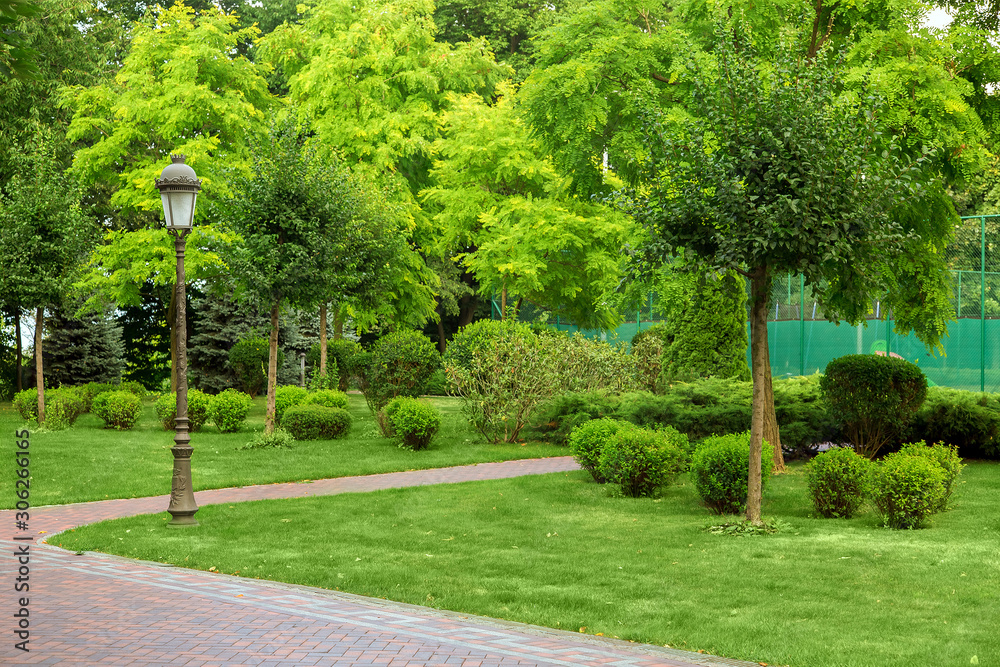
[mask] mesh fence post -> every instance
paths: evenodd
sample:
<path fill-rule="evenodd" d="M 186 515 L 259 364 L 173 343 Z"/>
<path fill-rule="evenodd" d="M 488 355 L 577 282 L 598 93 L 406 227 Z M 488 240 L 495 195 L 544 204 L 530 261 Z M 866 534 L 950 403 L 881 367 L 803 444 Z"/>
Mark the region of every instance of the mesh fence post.
<path fill-rule="evenodd" d="M 980 217 L 981 227 L 981 298 L 980 306 L 981 310 L 981 324 L 980 328 L 981 350 L 980 362 L 981 368 L 981 391 L 985 392 L 985 350 L 986 346 L 985 325 L 985 216 Z"/>
<path fill-rule="evenodd" d="M 800 309 L 799 307 L 800 321 L 800 375 L 805 376 L 805 332 L 804 307 L 805 303 L 804 294 L 804 275 L 800 273 Z"/>

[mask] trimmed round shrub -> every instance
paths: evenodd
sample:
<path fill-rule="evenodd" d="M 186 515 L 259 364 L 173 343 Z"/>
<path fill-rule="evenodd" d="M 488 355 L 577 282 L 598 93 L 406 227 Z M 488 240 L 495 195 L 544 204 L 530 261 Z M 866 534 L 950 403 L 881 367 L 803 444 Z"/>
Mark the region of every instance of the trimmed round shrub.
<path fill-rule="evenodd" d="M 239 340 L 229 351 L 229 365 L 235 374 L 241 390 L 253 397 L 257 395 L 265 388 L 269 358 L 269 339 L 255 334 L 251 334 Z M 279 348 L 277 364 L 280 369 L 285 357 Z"/>
<path fill-rule="evenodd" d="M 918 527 L 941 506 L 945 491 L 945 470 L 935 461 L 928 457 L 897 452 L 886 456 L 877 467 L 873 476 L 871 499 L 886 526 L 897 529 L 910 529 Z"/>
<path fill-rule="evenodd" d="M 900 450 L 901 454 L 912 456 L 921 456 L 933 461 L 940 465 L 945 474 L 944 481 L 944 494 L 939 505 L 934 511 L 944 511 L 955 489 L 957 479 L 964 467 L 957 447 L 947 445 L 942 442 L 932 445 L 928 445 L 923 441 L 904 444 Z"/>
<path fill-rule="evenodd" d="M 351 425 L 351 415 L 344 409 L 314 405 L 297 405 L 289 407 L 285 412 L 282 421 L 282 428 L 289 432 L 296 440 L 333 439 L 345 436 L 349 432 Z"/>
<path fill-rule="evenodd" d="M 697 491 L 707 505 L 719 514 L 737 514 L 745 508 L 748 491 L 750 433 L 744 433 L 708 437 L 700 443 L 692 456 L 690 471 Z M 770 476 L 773 447 L 765 441 L 762 448 L 762 488 L 765 489 Z"/>
<path fill-rule="evenodd" d="M 235 389 L 229 388 L 210 398 L 208 412 L 209 419 L 224 433 L 238 432 L 244 424 L 252 404 L 252 399 L 246 394 Z"/>
<path fill-rule="evenodd" d="M 282 423 L 283 415 L 289 408 L 300 405 L 303 403 L 308 395 L 308 391 L 301 387 L 294 385 L 285 385 L 276 388 L 275 393 L 275 419 L 277 424 Z"/>
<path fill-rule="evenodd" d="M 646 497 L 655 495 L 661 487 L 670 483 L 677 474 L 683 470 L 685 456 L 683 448 L 687 438 L 669 426 L 657 431 L 634 427 L 620 429 L 608 439 L 601 451 L 598 464 L 599 473 L 607 482 L 619 485 L 622 494 L 628 497 Z"/>
<path fill-rule="evenodd" d="M 109 383 L 90 382 L 77 388 L 84 403 L 84 412 L 90 412 L 94 398 L 101 393 L 116 389 Z"/>
<path fill-rule="evenodd" d="M 50 430 L 62 430 L 70 427 L 85 410 L 86 405 L 82 388 L 61 387 L 47 390 L 45 394 L 45 427 Z M 27 421 L 37 421 L 38 401 L 37 389 L 33 388 L 16 393 L 13 400 L 13 406 L 18 412 L 21 417 Z"/>
<path fill-rule="evenodd" d="M 148 392 L 144 385 L 136 381 L 126 381 L 119 384 L 116 390 L 131 392 L 141 399 L 145 398 L 147 396 Z"/>
<path fill-rule="evenodd" d="M 820 383 L 824 396 L 835 416 L 842 421 L 845 436 L 858 453 L 869 458 L 874 458 L 883 446 L 899 437 L 924 401 L 927 394 L 927 379 L 919 368 L 906 360 L 886 356 L 870 355 L 848 355 L 829 361 Z"/>
<path fill-rule="evenodd" d="M 327 407 L 333 407 L 347 410 L 348 404 L 348 399 L 346 394 L 340 391 L 332 389 L 327 389 L 309 393 L 302 402 L 303 405 L 315 404 Z"/>
<path fill-rule="evenodd" d="M 113 428 L 119 430 L 129 430 L 135 425 L 141 414 L 141 399 L 131 391 L 115 391 L 102 393 L 95 397 L 92 406 L 92 412 L 104 421 L 107 428 Z"/>
<path fill-rule="evenodd" d="M 620 431 L 627 428 L 635 428 L 632 424 L 608 418 L 600 418 L 587 421 L 574 428 L 569 436 L 569 447 L 575 459 L 581 467 L 589 472 L 597 483 L 603 483 L 607 481 L 601 473 L 599 466 L 601 454 L 606 443 Z"/>
<path fill-rule="evenodd" d="M 187 394 L 189 428 L 190 432 L 198 431 L 207 421 L 211 397 L 198 390 L 189 388 Z M 155 404 L 156 413 L 165 430 L 175 430 L 177 392 L 164 394 L 158 398 Z"/>
<path fill-rule="evenodd" d="M 37 421 L 37 403 L 38 399 L 37 388 L 23 390 L 16 393 L 12 402 L 13 406 L 24 420 L 29 421 Z"/>
<path fill-rule="evenodd" d="M 415 397 L 424 393 L 430 377 L 440 365 L 440 356 L 430 339 L 417 331 L 401 330 L 390 334 L 380 339 L 372 349 L 371 360 L 365 372 L 362 387 L 367 402 L 373 413 L 377 413 L 391 400 L 399 396 Z"/>
<path fill-rule="evenodd" d="M 425 402 L 414 398 L 404 397 L 399 397 L 390 402 L 386 407 L 385 411 L 391 423 L 392 428 L 401 448 L 417 451 L 427 448 L 439 429 L 441 424 L 440 414 L 436 408 Z"/>
<path fill-rule="evenodd" d="M 862 506 L 869 490 L 872 463 L 849 448 L 835 448 L 819 454 L 806 467 L 807 483 L 815 509 L 822 516 L 828 518 L 851 518 Z"/>

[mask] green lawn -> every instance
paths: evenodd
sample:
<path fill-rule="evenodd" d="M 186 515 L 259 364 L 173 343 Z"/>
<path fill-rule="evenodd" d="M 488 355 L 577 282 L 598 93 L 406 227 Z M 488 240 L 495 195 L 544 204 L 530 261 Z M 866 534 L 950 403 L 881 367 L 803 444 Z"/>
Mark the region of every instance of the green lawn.
<path fill-rule="evenodd" d="M 94 550 L 253 577 L 325 587 L 430 606 L 713 653 L 734 658 L 799 667 L 954 665 L 1000 665 L 1000 514 L 1000 464 L 972 462 L 966 470 L 952 510 L 934 517 L 930 529 L 900 532 L 882 529 L 870 512 L 850 521 L 812 518 L 801 466 L 773 479 L 765 503 L 765 515 L 786 520 L 793 528 L 764 537 L 717 536 L 702 529 L 713 520 L 684 476 L 658 500 L 613 498 L 581 472 L 326 497 L 201 507 L 198 528 L 181 531 L 163 529 L 166 514 L 120 519 L 60 535 L 53 541 L 73 550 Z"/>
<path fill-rule="evenodd" d="M 461 465 L 481 462 L 566 455 L 567 449 L 535 443 L 526 445 L 488 445 L 471 429 L 461 415 L 459 398 L 430 399 L 443 412 L 442 429 L 428 451 L 415 452 L 399 449 L 392 441 L 381 437 L 362 396 L 349 395 L 350 408 L 354 421 L 349 437 L 333 441 L 302 441 L 290 449 L 237 450 L 252 438 L 254 431 L 264 430 L 264 398 L 256 399 L 246 427 L 237 434 L 221 434 L 212 424 L 193 434 L 193 481 L 196 490 Z M 35 506 L 117 498 L 141 497 L 169 493 L 172 461 L 173 432 L 164 431 L 150 402 L 146 402 L 140 422 L 131 431 L 104 430 L 102 421 L 90 413 L 80 417 L 72 429 L 31 434 L 31 502 Z M 26 425 L 9 403 L 0 404 L 0 431 L 7 440 L 5 452 L 12 453 L 14 431 Z M 12 477 L 4 474 L 0 491 L 0 508 L 11 508 L 15 500 Z"/>

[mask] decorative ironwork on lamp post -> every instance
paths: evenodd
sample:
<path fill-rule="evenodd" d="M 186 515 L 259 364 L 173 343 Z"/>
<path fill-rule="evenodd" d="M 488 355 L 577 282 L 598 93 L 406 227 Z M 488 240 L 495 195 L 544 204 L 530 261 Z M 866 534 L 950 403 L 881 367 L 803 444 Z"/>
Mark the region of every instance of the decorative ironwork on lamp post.
<path fill-rule="evenodd" d="M 172 517 L 167 526 L 199 525 L 194 516 L 198 509 L 193 493 L 190 461 L 193 450 L 190 444 L 187 397 L 186 326 L 186 305 L 184 263 L 186 236 L 192 229 L 196 200 L 201 184 L 193 169 L 185 163 L 185 155 L 171 155 L 172 163 L 165 168 L 156 182 L 156 188 L 160 191 L 168 233 L 174 236 L 177 264 L 175 333 L 177 341 L 177 394 L 174 445 L 171 449 L 174 459 L 170 499 L 168 510 Z"/>

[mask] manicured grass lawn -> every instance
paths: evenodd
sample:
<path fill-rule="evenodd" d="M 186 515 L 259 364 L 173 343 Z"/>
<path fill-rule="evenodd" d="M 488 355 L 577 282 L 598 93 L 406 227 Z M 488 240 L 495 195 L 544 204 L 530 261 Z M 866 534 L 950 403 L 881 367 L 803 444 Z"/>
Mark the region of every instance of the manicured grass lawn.
<path fill-rule="evenodd" d="M 460 400 L 453 398 L 430 399 L 443 413 L 442 428 L 428 451 L 414 452 L 400 449 L 390 440 L 382 438 L 361 395 L 349 395 L 350 408 L 354 421 L 349 437 L 340 440 L 298 442 L 292 449 L 237 450 L 264 426 L 264 398 L 257 398 L 243 432 L 222 435 L 211 423 L 191 436 L 194 449 L 192 464 L 195 490 L 430 468 L 494 461 L 568 455 L 567 449 L 535 443 L 526 445 L 488 445 L 468 426 L 460 411 Z M 54 432 L 39 432 L 31 434 L 31 502 L 35 506 L 117 498 L 141 497 L 169 493 L 172 459 L 173 432 L 164 431 L 150 402 L 146 401 L 141 420 L 132 431 L 104 430 L 102 421 L 92 414 L 81 415 L 72 429 Z M 8 402 L 0 405 L 0 433 L 4 439 L 5 465 L 13 465 L 14 432 L 26 424 Z M 11 508 L 15 500 L 12 475 L 4 475 L 0 487 L 0 508 Z"/>
<path fill-rule="evenodd" d="M 57 536 L 52 541 L 69 549 L 102 551 L 189 567 L 343 590 L 424 605 L 695 650 L 747 660 L 800 667 L 968 665 L 975 655 L 980 665 L 1000 665 L 1000 514 L 1000 464 L 975 462 L 967 467 L 953 509 L 933 518 L 931 529 L 895 532 L 881 528 L 870 512 L 850 521 L 812 518 L 801 467 L 773 479 L 765 503 L 765 515 L 786 521 L 793 527 L 774 535 L 758 537 L 718 536 L 703 531 L 713 520 L 684 476 L 658 500 L 613 498 L 581 472 L 336 496 L 201 507 L 200 527 L 181 531 L 163 529 L 167 514 L 116 520 Z"/>

